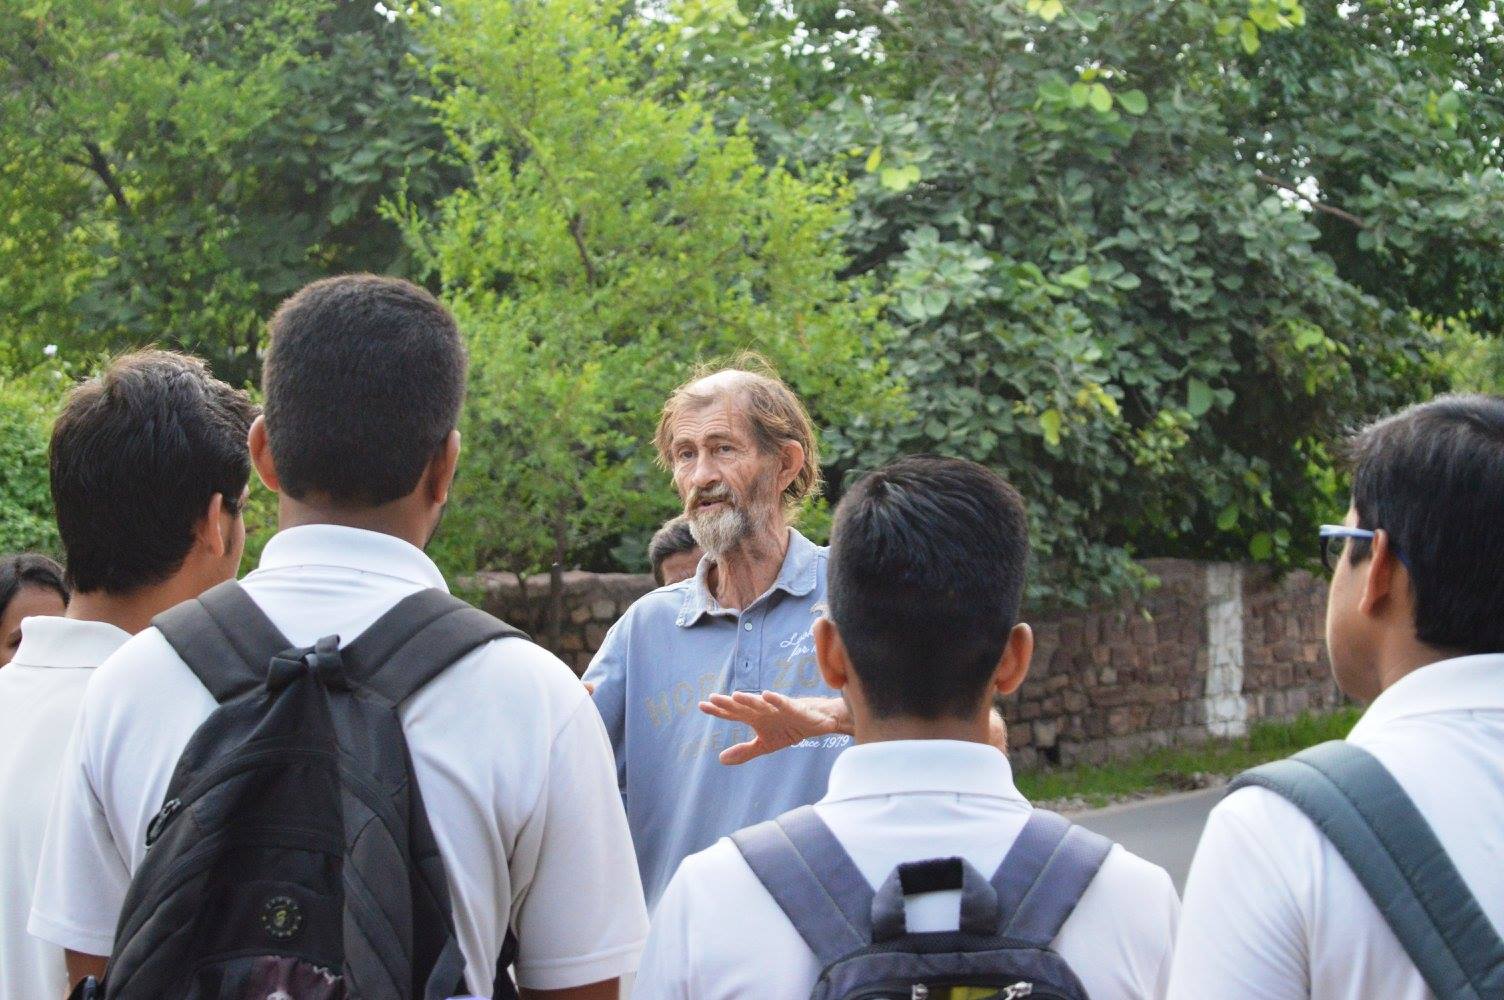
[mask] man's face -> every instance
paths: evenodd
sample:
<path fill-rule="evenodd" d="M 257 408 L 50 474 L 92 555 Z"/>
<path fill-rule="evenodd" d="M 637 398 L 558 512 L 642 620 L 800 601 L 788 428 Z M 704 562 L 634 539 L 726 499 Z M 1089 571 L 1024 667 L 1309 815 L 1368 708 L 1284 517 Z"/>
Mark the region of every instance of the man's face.
<path fill-rule="evenodd" d="M 660 585 L 665 586 L 680 582 L 694 576 L 703 553 L 700 548 L 696 547 L 685 551 L 674 553 L 664 558 L 659 565 Z"/>
<path fill-rule="evenodd" d="M 1375 621 L 1361 610 L 1361 603 L 1372 558 L 1353 564 L 1345 548 L 1343 554 L 1336 562 L 1329 590 L 1326 621 L 1326 640 L 1333 673 L 1339 687 L 1350 696 L 1366 701 L 1378 695 L 1379 684 L 1375 663 Z M 1358 513 L 1351 508 L 1343 522 L 1350 527 L 1358 524 Z"/>
<path fill-rule="evenodd" d="M 685 504 L 685 513 L 695 539 L 706 552 L 721 557 L 758 532 L 775 526 L 781 517 L 778 456 L 763 454 L 758 448 L 747 422 L 732 399 L 725 398 L 680 415 L 674 424 L 670 454 L 675 484 Z"/>

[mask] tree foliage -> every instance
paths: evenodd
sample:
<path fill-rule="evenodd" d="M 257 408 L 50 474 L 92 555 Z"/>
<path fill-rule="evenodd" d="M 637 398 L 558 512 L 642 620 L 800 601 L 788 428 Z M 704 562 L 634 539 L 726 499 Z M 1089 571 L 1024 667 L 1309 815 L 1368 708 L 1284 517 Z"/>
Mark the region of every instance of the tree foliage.
<path fill-rule="evenodd" d="M 58 344 L 67 354 L 161 343 L 208 356 L 219 374 L 239 383 L 254 377 L 265 316 L 280 299 L 315 276 L 349 270 L 402 271 L 406 266 L 401 237 L 376 207 L 407 176 L 413 197 L 430 200 L 444 190 L 452 175 L 440 168 L 441 133 L 416 98 L 427 94 L 427 76 L 407 60 L 414 50 L 403 25 L 390 23 L 365 3 L 298 0 L 124 4 L 107 0 L 35 0 L 15 10 L 0 44 L 0 247 L 8 265 L 0 273 L 0 339 L 14 364 L 35 363 L 44 344 Z"/>
<path fill-rule="evenodd" d="M 905 331 L 888 356 L 911 390 L 912 420 L 849 444 L 867 458 L 931 449 L 981 460 L 1006 472 L 1031 501 L 1043 591 L 1075 601 L 1132 582 L 1134 553 L 1305 561 L 1309 525 L 1342 507 L 1331 444 L 1348 425 L 1432 391 L 1438 341 L 1423 320 L 1485 298 L 1491 262 L 1482 248 L 1498 240 L 1497 205 L 1460 225 L 1455 205 L 1483 206 L 1498 184 L 1483 155 L 1502 117 L 1473 121 L 1464 71 L 1485 77 L 1499 46 L 1478 35 L 1437 44 L 1424 69 L 1405 65 L 1403 35 L 1418 23 L 1393 13 L 1385 30 L 1323 12 L 1320 38 L 1296 0 L 1113 0 L 1095 4 L 1028 1 L 938 0 L 921 4 L 791 4 L 787 10 L 709 2 L 699 8 L 698 51 L 683 67 L 728 120 L 748 120 L 768 158 L 803 163 L 845 162 L 856 196 L 846 237 L 855 272 L 877 277 L 891 294 L 891 318 Z M 1349 198 L 1344 184 L 1378 191 L 1427 183 L 1450 199 L 1439 207 L 1413 191 L 1386 206 Z M 1433 274 L 1476 274 L 1461 297 L 1447 298 Z M 1409 280 L 1392 288 L 1363 278 L 1404 265 Z M 1328 197 L 1347 199 L 1351 211 L 1331 212 Z"/>
<path fill-rule="evenodd" d="M 49 488 L 48 444 L 50 427 L 63 381 L 60 372 L 38 370 L 19 377 L 12 376 L 0 378 L 0 553 L 38 551 L 56 554 L 59 547 Z"/>
<path fill-rule="evenodd" d="M 873 425 L 894 407 L 880 358 L 884 329 L 867 281 L 839 279 L 844 262 L 836 235 L 844 221 L 845 187 L 817 172 L 799 178 L 778 166 L 761 164 L 746 134 L 717 132 L 703 108 L 682 96 L 664 65 L 684 56 L 673 24 L 628 17 L 623 5 L 571 0 L 539 4 L 498 0 L 447 2 L 423 33 L 437 55 L 437 69 L 451 84 L 436 108 L 465 174 L 463 186 L 441 201 L 431 223 L 411 201 L 395 206 L 425 267 L 437 277 L 470 340 L 473 375 L 464 431 L 467 448 L 446 534 L 450 565 L 530 571 L 577 561 L 620 564 L 639 567 L 646 535 L 676 505 L 665 474 L 654 466 L 653 427 L 662 402 L 699 362 L 750 348 L 768 357 L 807 401 L 836 456 L 852 458 L 841 430 Z"/>
<path fill-rule="evenodd" d="M 1332 257 L 1343 277 L 1398 311 L 1414 311 L 1431 321 L 1466 316 L 1472 329 L 1489 334 L 1504 333 L 1504 165 L 1504 36 L 1498 3 L 1439 3 L 1413 0 L 1371 0 L 1365 3 L 1312 5 L 1307 28 L 1273 38 L 1260 54 L 1257 76 L 1232 110 L 1246 122 L 1239 136 L 1267 183 L 1284 186 L 1304 177 L 1317 192 L 1312 220 L 1321 232 L 1317 246 Z"/>
<path fill-rule="evenodd" d="M 750 347 L 766 353 L 812 403 L 835 480 L 904 451 L 940 451 L 983 460 L 1017 481 L 1034 510 L 1039 595 L 1078 601 L 1134 583 L 1136 554 L 1304 561 L 1309 527 L 1343 506 L 1332 443 L 1346 427 L 1430 393 L 1452 370 L 1469 387 L 1497 380 L 1504 315 L 1504 35 L 1496 2 L 1384 0 L 1318 5 L 1295 0 L 573 0 L 466 0 L 374 6 L 359 0 L 20 0 L 0 46 L 0 371 L 29 373 L 52 343 L 71 359 L 154 341 L 203 353 L 232 382 L 253 379 L 266 316 L 282 296 L 321 274 L 362 269 L 416 276 L 447 295 L 470 337 L 475 370 L 461 477 L 441 553 L 448 568 L 636 567 L 644 538 L 673 504 L 648 442 L 657 406 L 696 361 Z M 45 493 L 23 475 L 52 384 L 26 373 L 6 381 L 0 544 L 43 543 Z"/>

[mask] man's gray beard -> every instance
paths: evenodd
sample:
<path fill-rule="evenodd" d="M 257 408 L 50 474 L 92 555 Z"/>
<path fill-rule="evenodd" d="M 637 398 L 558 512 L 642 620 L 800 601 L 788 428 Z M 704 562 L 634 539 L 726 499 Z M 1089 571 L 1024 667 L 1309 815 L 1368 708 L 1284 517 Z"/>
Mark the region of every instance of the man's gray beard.
<path fill-rule="evenodd" d="M 750 534 L 752 525 L 746 513 L 741 508 L 729 505 L 722 511 L 705 515 L 690 515 L 688 522 L 692 537 L 705 552 L 715 558 L 721 557 L 734 548 Z"/>

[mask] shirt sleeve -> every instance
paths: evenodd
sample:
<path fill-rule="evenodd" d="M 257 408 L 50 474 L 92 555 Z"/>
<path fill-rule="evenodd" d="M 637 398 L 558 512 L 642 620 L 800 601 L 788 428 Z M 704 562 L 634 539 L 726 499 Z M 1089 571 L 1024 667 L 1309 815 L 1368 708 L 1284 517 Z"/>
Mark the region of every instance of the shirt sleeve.
<path fill-rule="evenodd" d="M 520 987 L 543 990 L 564 989 L 616 978 L 635 969 L 648 929 L 643 893 L 622 802 L 614 781 L 611 751 L 599 716 L 584 697 L 552 744 L 547 784 L 529 822 L 540 848 L 533 879 L 514 908 L 512 924 L 520 944 L 515 974 Z"/>
<path fill-rule="evenodd" d="M 1148 994 L 1154 1000 L 1164 1000 L 1168 997 L 1172 965 L 1182 914 L 1182 903 L 1173 883 L 1167 877 L 1164 908 L 1168 916 L 1169 947 L 1165 949 L 1155 970 Z"/>
<path fill-rule="evenodd" d="M 45 836 L 28 930 L 34 936 L 73 951 L 98 956 L 110 954 L 117 920 L 130 884 L 130 871 L 116 844 L 96 790 L 87 742 L 91 732 L 87 694 L 65 752 Z"/>
<path fill-rule="evenodd" d="M 1301 832 L 1265 816 L 1264 798 L 1272 795 L 1260 788 L 1237 791 L 1212 811 L 1189 873 L 1168 995 L 1173 1000 L 1204 1000 L 1208 998 L 1275 1000 L 1307 1000 L 1310 993 L 1305 924 L 1289 874 L 1276 857 L 1281 839 Z"/>
<path fill-rule="evenodd" d="M 632 1000 L 695 1000 L 690 990 L 692 955 L 688 945 L 689 899 L 685 869 L 690 862 L 686 861 L 673 876 L 654 910 L 652 925 L 632 995 Z"/>
<path fill-rule="evenodd" d="M 611 627 L 582 679 L 595 685 L 593 697 L 596 708 L 605 727 L 616 764 L 617 783 L 621 794 L 625 797 L 626 678 L 629 656 L 628 619 L 624 617 Z"/>

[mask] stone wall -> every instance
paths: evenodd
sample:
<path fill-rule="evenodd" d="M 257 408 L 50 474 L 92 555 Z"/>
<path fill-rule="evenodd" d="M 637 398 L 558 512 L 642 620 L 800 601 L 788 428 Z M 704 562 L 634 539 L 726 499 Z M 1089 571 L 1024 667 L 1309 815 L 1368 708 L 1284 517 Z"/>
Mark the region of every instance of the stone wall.
<path fill-rule="evenodd" d="M 653 577 L 646 574 L 601 574 L 570 570 L 564 574 L 564 621 L 555 653 L 578 674 L 583 674 L 593 655 L 600 647 L 609 628 L 634 601 L 656 587 Z M 487 573 L 476 580 L 484 589 L 483 607 L 527 633 L 539 642 L 549 646 L 549 576 L 545 574 L 528 578 L 524 587 L 513 574 Z"/>
<path fill-rule="evenodd" d="M 1152 559 L 1145 564 L 1161 584 L 1136 599 L 1109 607 L 1033 620 L 1037 643 L 1033 669 L 1021 690 L 1002 703 L 1017 764 L 1097 761 L 1154 747 L 1198 742 L 1210 736 L 1240 736 L 1251 723 L 1333 708 L 1342 700 L 1330 677 L 1323 642 L 1325 583 L 1301 571 L 1277 579 L 1266 570 L 1235 564 Z M 583 672 L 611 624 L 635 600 L 654 586 L 650 576 L 572 572 L 565 574 L 564 622 L 556 653 L 577 672 Z M 544 642 L 547 638 L 548 577 L 533 577 L 523 587 L 510 575 L 488 574 L 481 578 L 487 608 Z"/>
<path fill-rule="evenodd" d="M 1097 761 L 1160 746 L 1194 743 L 1212 736 L 1242 736 L 1249 724 L 1264 719 L 1287 720 L 1305 712 L 1333 708 L 1342 700 L 1328 669 L 1323 640 L 1325 583 L 1301 571 L 1278 579 L 1265 570 L 1233 564 L 1151 559 L 1145 564 L 1161 583 L 1134 601 L 1037 622 L 1034 667 L 1022 688 L 1001 705 L 1017 763 Z"/>

